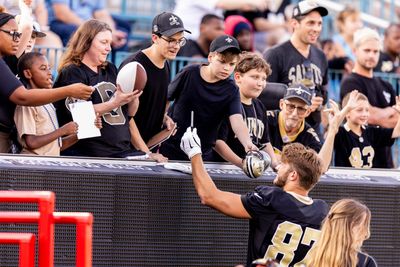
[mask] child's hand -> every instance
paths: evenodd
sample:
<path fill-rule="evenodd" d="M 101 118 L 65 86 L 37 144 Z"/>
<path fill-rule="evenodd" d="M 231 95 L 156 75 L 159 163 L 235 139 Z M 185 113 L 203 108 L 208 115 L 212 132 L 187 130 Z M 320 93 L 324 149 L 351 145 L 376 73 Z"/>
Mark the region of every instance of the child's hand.
<path fill-rule="evenodd" d="M 75 122 L 72 121 L 64 125 L 60 128 L 62 130 L 63 134 L 62 136 L 72 135 L 73 134 L 77 134 L 78 132 L 78 124 Z"/>
<path fill-rule="evenodd" d="M 101 117 L 99 113 L 96 113 L 96 118 L 94 122 L 95 126 L 99 129 L 102 129 L 102 122 Z"/>
<path fill-rule="evenodd" d="M 358 104 L 357 102 L 358 100 L 359 94 L 358 90 L 353 90 L 350 94 L 348 100 L 348 101 L 346 105 L 342 110 L 344 110 L 347 114 L 347 112 L 356 108 Z"/>

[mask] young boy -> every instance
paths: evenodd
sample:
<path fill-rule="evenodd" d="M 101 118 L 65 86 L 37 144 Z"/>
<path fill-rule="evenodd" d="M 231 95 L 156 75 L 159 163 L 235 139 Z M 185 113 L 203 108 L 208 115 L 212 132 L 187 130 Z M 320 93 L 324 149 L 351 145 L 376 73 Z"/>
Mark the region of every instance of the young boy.
<path fill-rule="evenodd" d="M 384 155 L 375 155 L 375 151 L 377 147 L 388 146 L 392 146 L 396 138 L 400 136 L 400 118 L 393 129 L 367 125 L 370 113 L 370 105 L 367 97 L 363 93 L 358 93 L 357 98 L 352 100 L 350 92 L 343 99 L 342 106 L 350 106 L 350 108 L 346 115 L 346 123 L 340 127 L 335 139 L 334 147 L 335 149 L 335 166 L 362 168 L 373 168 L 376 157 L 381 157 Z M 400 113 L 400 97 L 396 96 L 396 103 L 393 107 L 396 111 Z M 349 102 L 355 103 L 349 105 Z"/>
<path fill-rule="evenodd" d="M 17 106 L 14 117 L 18 133 L 19 140 L 23 147 L 21 153 L 26 154 L 31 154 L 51 156 L 60 156 L 60 150 L 66 149 L 77 141 L 77 135 L 78 125 L 74 122 L 67 123 L 63 127 L 59 128 L 54 106 L 50 103 L 42 106 L 31 107 L 27 106 Z M 18 65 L 19 74 L 21 81 L 25 84 L 27 88 L 41 88 L 52 89 L 52 77 L 48 62 L 45 56 L 36 52 L 30 52 L 23 55 L 20 59 Z"/>
<path fill-rule="evenodd" d="M 249 131 L 250 136 L 254 144 L 260 149 L 262 149 L 268 153 L 272 160 L 272 168 L 278 164 L 271 144 L 269 140 L 268 129 L 268 125 L 266 113 L 266 109 L 262 103 L 257 97 L 261 94 L 266 85 L 266 80 L 271 71 L 269 64 L 262 58 L 256 54 L 252 53 L 247 53 L 242 56 L 237 65 L 234 74 L 235 83 L 239 87 L 241 104 L 241 109 L 242 115 Z M 219 129 L 215 149 L 223 159 L 230 162 L 238 167 L 242 167 L 242 160 L 246 155 L 246 153 L 229 124 L 228 120 L 224 120 Z"/>
<path fill-rule="evenodd" d="M 182 70 L 170 84 L 168 90 L 168 100 L 174 102 L 169 111 L 169 115 L 177 124 L 178 129 L 176 134 L 166 141 L 160 148 L 162 154 L 170 159 L 179 160 L 187 160 L 187 157 L 180 148 L 180 140 L 188 126 L 192 126 L 197 128 L 198 134 L 202 141 L 201 147 L 204 159 L 208 161 L 213 161 L 213 147 L 217 138 L 217 133 L 219 126 L 224 118 L 228 117 L 234 132 L 246 151 L 250 149 L 257 149 L 253 144 L 250 138 L 248 130 L 241 114 L 240 95 L 237 87 L 234 82 L 230 77 L 239 59 L 240 49 L 237 40 L 231 36 L 227 35 L 223 35 L 213 40 L 210 46 L 210 52 L 208 57 L 209 65 L 191 65 Z M 193 113 L 193 126 L 192 123 L 192 111 Z"/>

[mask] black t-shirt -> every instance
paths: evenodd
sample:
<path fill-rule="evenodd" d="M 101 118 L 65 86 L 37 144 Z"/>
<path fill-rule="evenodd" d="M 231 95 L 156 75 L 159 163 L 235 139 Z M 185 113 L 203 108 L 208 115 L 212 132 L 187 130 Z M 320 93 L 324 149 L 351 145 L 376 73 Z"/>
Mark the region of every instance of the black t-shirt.
<path fill-rule="evenodd" d="M 207 58 L 208 56 L 201 48 L 197 42 L 197 41 L 189 39 L 188 39 L 186 44 L 182 47 L 181 48 L 178 53 L 178 56 L 185 57 L 194 57 Z"/>
<path fill-rule="evenodd" d="M 283 191 L 280 187 L 258 186 L 254 191 L 241 196 L 242 203 L 249 214 L 251 215 L 247 258 L 247 266 L 251 266 L 251 262 L 256 259 L 265 257 L 276 259 L 284 266 L 292 266 L 303 261 L 307 253 L 311 247 L 319 237 L 321 223 L 328 212 L 329 208 L 326 202 L 322 200 L 314 200 Z"/>
<path fill-rule="evenodd" d="M 168 89 L 168 100 L 175 101 L 168 112 L 171 117 L 177 124 L 178 129 L 176 134 L 166 141 L 161 147 L 161 153 L 170 159 L 174 159 L 187 160 L 187 156 L 180 150 L 180 140 L 186 130 L 190 125 L 191 119 L 191 111 L 194 111 L 194 125 L 200 138 L 204 160 L 212 160 L 212 148 L 216 142 L 218 128 L 225 117 L 235 114 L 241 114 L 239 91 L 233 80 L 229 79 L 230 78 L 213 83 L 209 83 L 203 80 L 200 74 L 200 69 L 201 65 L 191 65 L 184 68 L 171 83 Z"/>
<path fill-rule="evenodd" d="M 123 157 L 129 154 L 134 149 L 131 145 L 131 137 L 129 129 L 129 123 L 127 113 L 127 105 L 125 105 L 102 115 L 102 123 L 101 136 L 92 138 L 82 139 L 70 148 L 61 153 L 65 155 L 73 155 L 97 157 Z M 105 69 L 101 69 L 96 73 L 83 63 L 79 66 L 72 64 L 64 68 L 60 73 L 53 87 L 59 87 L 79 82 L 89 85 L 94 86 L 96 90 L 92 94 L 89 100 L 96 104 L 102 103 L 108 101 L 116 89 L 115 86 L 117 71 L 116 67 L 112 63 L 108 63 Z M 55 103 L 58 118 L 60 126 L 72 121 L 72 117 L 67 104 L 72 103 L 76 100 L 69 98 L 59 101 Z"/>
<path fill-rule="evenodd" d="M 386 156 L 384 155 L 376 154 L 375 149 L 384 146 L 392 146 L 395 140 L 392 137 L 393 129 L 382 128 L 374 126 L 366 126 L 362 128 L 362 133 L 361 137 L 356 134 L 346 125 L 340 127 L 335 137 L 334 147 L 335 149 L 335 166 L 345 167 L 366 168 L 377 167 L 376 164 L 379 164 L 378 158 Z"/>
<path fill-rule="evenodd" d="M 19 74 L 18 73 L 18 63 L 19 59 L 18 57 L 14 55 L 9 55 L 11 56 L 7 56 L 3 57 L 4 60 L 10 69 L 13 73 L 15 75 Z"/>
<path fill-rule="evenodd" d="M 391 85 L 387 82 L 377 77 L 370 78 L 360 75 L 356 73 L 352 73 L 343 79 L 341 83 L 340 94 L 341 100 L 348 93 L 356 89 L 360 92 L 367 96 L 369 102 L 373 107 L 383 108 L 395 105 L 395 97 L 396 95 Z M 374 163 L 374 167 L 379 168 L 393 168 L 393 163 L 391 151 L 391 147 L 375 147 L 375 153 L 383 156 L 376 157 Z"/>
<path fill-rule="evenodd" d="M 273 111 L 267 111 L 268 128 L 270 140 L 276 154 L 280 154 L 282 150 L 284 145 L 291 143 L 291 142 L 288 138 L 282 137 L 279 127 L 279 116 L 280 110 Z M 321 143 L 317 134 L 313 128 L 305 121 L 304 128 L 297 136 L 292 142 L 297 142 L 302 144 L 305 146 L 313 149 L 317 152 L 319 152 L 321 148 Z M 285 141 L 284 143 L 283 138 Z"/>
<path fill-rule="evenodd" d="M 327 100 L 327 92 L 326 87 L 328 80 L 327 72 L 328 70 L 328 63 L 323 51 L 316 47 L 311 45 L 308 58 L 305 58 L 293 45 L 289 40 L 287 42 L 269 49 L 264 52 L 264 58 L 271 66 L 272 72 L 268 79 L 269 82 L 283 83 L 287 85 L 295 83 L 299 83 L 302 79 L 306 78 L 306 74 L 307 70 L 304 63 L 309 61 L 312 75 L 312 79 L 316 87 L 315 90 L 315 95 L 324 97 L 324 105 Z M 314 111 L 305 119 L 313 128 L 317 128 L 321 121 L 320 111 Z"/>
<path fill-rule="evenodd" d="M 374 259 L 370 256 L 364 253 L 360 252 L 358 252 L 358 262 L 356 266 L 357 267 L 376 267 L 378 266 Z"/>
<path fill-rule="evenodd" d="M 0 66 L 1 80 L 0 91 L 1 95 L 0 100 L 0 120 L 1 128 L 10 128 L 10 131 L 14 123 L 14 114 L 16 105 L 8 99 L 11 95 L 18 87 L 23 86 L 21 82 L 16 78 L 2 58 L 0 58 Z"/>
<path fill-rule="evenodd" d="M 146 142 L 153 136 L 161 131 L 162 127 L 167 99 L 168 84 L 170 83 L 170 67 L 167 61 L 162 69 L 161 69 L 154 65 L 150 59 L 141 51 L 138 51 L 124 60 L 119 68 L 120 69 L 127 64 L 134 61 L 138 62 L 145 68 L 147 75 L 147 81 L 142 94 L 139 99 L 140 103 L 134 118 L 142 138 Z"/>
<path fill-rule="evenodd" d="M 259 147 L 262 145 L 270 142 L 268 134 L 268 125 L 265 106 L 257 99 L 253 99 L 251 105 L 247 105 L 242 102 L 242 113 L 243 117 L 248 129 L 249 129 L 249 133 L 253 143 Z M 218 131 L 218 139 L 225 141 L 235 154 L 242 158 L 245 158 L 246 153 L 242 145 L 234 133 L 232 129 L 228 117 L 222 123 Z"/>

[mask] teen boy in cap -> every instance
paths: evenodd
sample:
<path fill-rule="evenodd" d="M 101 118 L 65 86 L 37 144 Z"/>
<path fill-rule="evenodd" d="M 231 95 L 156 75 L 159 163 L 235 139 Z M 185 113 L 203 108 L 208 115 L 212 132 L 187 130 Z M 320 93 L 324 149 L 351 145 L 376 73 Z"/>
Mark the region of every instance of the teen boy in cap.
<path fill-rule="evenodd" d="M 152 24 L 152 45 L 144 50 L 137 52 L 130 56 L 122 62 L 120 69 L 128 63 L 134 61 L 138 62 L 145 68 L 147 75 L 147 81 L 142 94 L 139 99 L 140 104 L 134 119 L 130 121 L 132 138 L 136 148 L 146 152 L 150 153 L 150 157 L 159 161 L 167 160 L 159 154 L 151 154 L 145 143 L 156 134 L 161 131 L 163 124 L 169 129 L 172 129 L 174 122 L 166 115 L 165 110 L 167 102 L 167 91 L 170 80 L 170 66 L 167 60 L 171 60 L 175 58 L 180 48 L 186 44 L 186 39 L 183 32 L 191 33 L 184 28 L 183 21 L 173 13 L 163 12 L 154 18 Z"/>
<path fill-rule="evenodd" d="M 36 106 L 54 102 L 67 97 L 73 97 L 81 99 L 85 99 L 89 98 L 93 91 L 92 87 L 84 85 L 80 83 L 72 84 L 68 86 L 57 88 L 57 90 L 49 90 L 33 89 L 27 90 L 11 71 L 2 58 L 7 55 L 15 55 L 18 47 L 21 34 L 18 31 L 18 26 L 14 16 L 7 13 L 0 13 L 0 71 L 1 75 L 0 94 L 0 153 L 7 153 L 10 148 L 10 133 L 14 124 L 13 120 L 16 104 L 27 106 Z"/>
<path fill-rule="evenodd" d="M 309 1 L 305 0 L 298 3 L 294 8 L 292 18 L 290 22 L 293 29 L 293 33 L 289 41 L 266 51 L 263 56 L 272 68 L 272 73 L 268 78 L 268 82 L 276 82 L 288 85 L 301 82 L 306 79 L 310 81 L 310 87 L 315 89 L 313 93 L 312 102 L 310 106 L 311 114 L 306 120 L 315 130 L 319 131 L 319 125 L 321 121 L 321 115 L 319 109 L 327 100 L 327 91 L 325 87 L 328 81 L 327 76 L 328 64 L 325 56 L 322 50 L 318 49 L 315 45 L 322 30 L 322 17 L 328 14 L 327 9 L 319 5 L 314 1 Z"/>
<path fill-rule="evenodd" d="M 345 115 L 339 111 L 337 104 L 334 101 L 330 100 L 331 109 L 326 111 L 331 111 L 333 115 L 329 119 L 329 127 L 323 147 L 319 138 L 315 131 L 305 120 L 311 111 L 310 107 L 312 104 L 312 91 L 308 88 L 301 84 L 294 84 L 287 89 L 283 99 L 281 99 L 279 104 L 281 110 L 267 111 L 268 128 L 270 141 L 279 160 L 283 146 L 291 143 L 298 142 L 318 152 L 323 162 L 323 171 L 325 172 L 329 167 L 332 155 L 334 139 L 340 125 L 343 120 Z"/>
<path fill-rule="evenodd" d="M 239 59 L 240 49 L 237 40 L 231 36 L 227 35 L 222 35 L 214 40 L 210 46 L 210 52 L 208 58 L 209 65 L 191 65 L 182 70 L 171 83 L 168 89 L 168 100 L 174 102 L 169 111 L 169 115 L 177 123 L 178 129 L 176 134 L 165 142 L 161 147 L 161 153 L 171 159 L 182 160 L 187 160 L 187 157 L 179 148 L 181 138 L 187 127 L 192 126 L 198 128 L 198 133 L 202 140 L 202 148 L 204 160 L 213 160 L 213 147 L 216 141 L 218 128 L 224 118 L 228 117 L 234 132 L 247 152 L 250 149 L 257 149 L 250 139 L 249 132 L 241 114 L 241 105 L 239 92 L 237 87 L 234 82 L 230 77 Z M 193 125 L 191 125 L 191 115 L 192 111 L 194 115 Z"/>

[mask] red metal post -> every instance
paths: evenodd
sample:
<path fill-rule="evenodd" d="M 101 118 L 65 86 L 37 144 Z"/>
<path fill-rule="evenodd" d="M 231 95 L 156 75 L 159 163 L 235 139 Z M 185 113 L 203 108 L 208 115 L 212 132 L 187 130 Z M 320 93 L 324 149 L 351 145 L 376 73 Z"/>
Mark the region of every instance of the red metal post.
<path fill-rule="evenodd" d="M 53 192 L 45 191 L 0 191 L 0 202 L 7 202 L 30 203 L 38 203 L 39 207 L 39 211 L 40 215 L 38 225 L 39 236 L 38 240 L 39 244 L 39 267 L 54 267 L 54 224 L 51 223 L 52 215 L 54 211 L 55 195 Z"/>
<path fill-rule="evenodd" d="M 19 244 L 19 267 L 35 267 L 35 235 L 31 233 L 0 233 L 0 243 L 9 244 Z"/>

